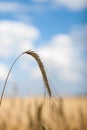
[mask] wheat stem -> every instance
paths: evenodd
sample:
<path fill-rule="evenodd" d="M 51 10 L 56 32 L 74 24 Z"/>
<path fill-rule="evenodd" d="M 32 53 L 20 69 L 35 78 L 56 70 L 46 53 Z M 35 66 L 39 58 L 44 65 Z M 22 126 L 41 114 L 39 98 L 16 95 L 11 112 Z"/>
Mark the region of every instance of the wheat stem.
<path fill-rule="evenodd" d="M 9 71 L 4 84 L 1 96 L 0 103 L 0 107 L 2 102 L 2 101 L 5 89 L 8 79 L 9 76 L 13 67 L 16 62 L 23 54 L 23 53 L 17 57 L 13 63 Z"/>

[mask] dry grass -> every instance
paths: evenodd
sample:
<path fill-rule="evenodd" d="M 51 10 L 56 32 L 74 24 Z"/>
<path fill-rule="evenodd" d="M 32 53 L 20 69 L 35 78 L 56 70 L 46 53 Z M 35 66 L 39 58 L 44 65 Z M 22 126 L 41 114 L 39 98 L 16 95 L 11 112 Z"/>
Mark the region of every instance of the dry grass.
<path fill-rule="evenodd" d="M 45 105 L 43 98 L 7 98 L 3 100 L 3 104 L 0 109 L 0 130 L 87 130 L 87 97 L 80 98 L 80 97 L 78 98 L 65 98 L 62 100 L 57 100 L 54 102 L 55 101 L 51 99 L 47 100 L 46 98 Z M 44 127 L 45 125 L 45 129 Z"/>

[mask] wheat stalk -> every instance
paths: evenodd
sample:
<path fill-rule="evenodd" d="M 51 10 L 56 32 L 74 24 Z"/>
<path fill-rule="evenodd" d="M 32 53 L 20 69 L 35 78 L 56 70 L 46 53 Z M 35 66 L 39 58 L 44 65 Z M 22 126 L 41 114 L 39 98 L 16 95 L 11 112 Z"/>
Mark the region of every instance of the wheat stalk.
<path fill-rule="evenodd" d="M 48 93 L 51 98 L 52 95 L 50 87 L 46 73 L 44 66 L 39 56 L 35 51 L 29 50 L 27 51 L 26 51 L 21 54 L 16 58 L 11 67 L 7 75 L 3 88 L 0 101 L 0 107 L 2 102 L 2 101 L 5 89 L 9 76 L 13 67 L 17 61 L 23 54 L 27 54 L 32 56 L 37 62 L 41 72 L 44 83 Z"/>

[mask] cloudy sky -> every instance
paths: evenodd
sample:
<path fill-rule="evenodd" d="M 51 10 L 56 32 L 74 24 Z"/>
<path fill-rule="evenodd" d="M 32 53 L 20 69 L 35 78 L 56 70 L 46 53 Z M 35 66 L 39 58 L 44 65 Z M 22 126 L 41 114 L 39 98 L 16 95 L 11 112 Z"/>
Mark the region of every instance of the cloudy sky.
<path fill-rule="evenodd" d="M 87 71 L 86 67 L 87 59 L 86 61 L 87 55 L 87 19 L 86 15 L 87 11 L 87 5 L 86 0 L 72 0 L 74 1 L 67 0 L 0 0 L 0 94 L 2 89 L 6 76 L 13 62 L 17 56 L 21 53 L 26 50 L 32 49 L 38 52 L 42 59 L 47 71 L 47 73 L 51 87 L 56 89 L 59 94 L 71 95 L 72 94 L 87 94 L 87 84 L 86 86 Z M 9 78 L 8 84 L 6 88 L 6 93 L 10 94 L 15 93 L 22 95 L 34 94 L 38 93 L 38 94 L 42 93 L 43 89 L 43 83 L 40 72 L 36 63 L 31 57 L 23 55 L 20 59 L 15 65 Z"/>

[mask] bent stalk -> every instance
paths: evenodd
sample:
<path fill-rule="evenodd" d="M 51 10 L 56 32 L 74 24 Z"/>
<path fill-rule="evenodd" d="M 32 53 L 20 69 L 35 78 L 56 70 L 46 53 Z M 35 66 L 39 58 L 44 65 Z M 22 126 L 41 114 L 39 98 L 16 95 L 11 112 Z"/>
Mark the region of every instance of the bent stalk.
<path fill-rule="evenodd" d="M 26 51 L 21 54 L 16 58 L 11 67 L 6 78 L 3 88 L 0 101 L 0 107 L 1 105 L 4 94 L 5 88 L 10 74 L 13 67 L 17 61 L 23 54 L 27 54 L 32 56 L 37 62 L 41 72 L 44 83 L 48 93 L 50 97 L 52 96 L 50 86 L 48 82 L 48 81 L 45 69 L 43 64 L 39 56 L 35 51 L 29 50 L 27 51 Z"/>

